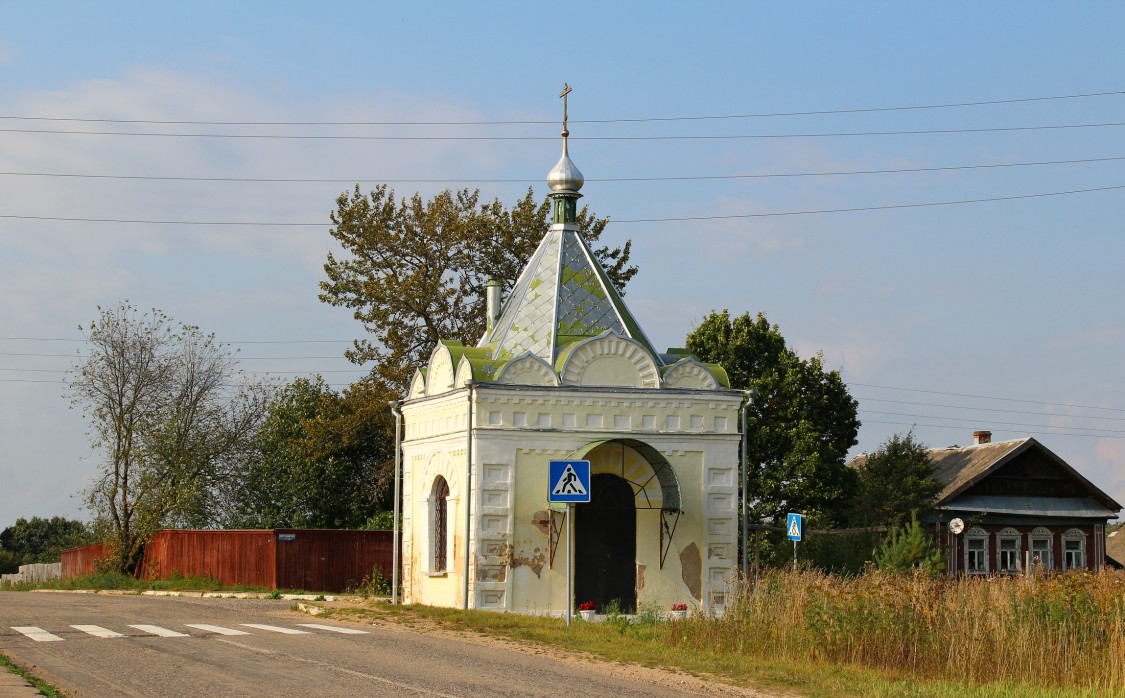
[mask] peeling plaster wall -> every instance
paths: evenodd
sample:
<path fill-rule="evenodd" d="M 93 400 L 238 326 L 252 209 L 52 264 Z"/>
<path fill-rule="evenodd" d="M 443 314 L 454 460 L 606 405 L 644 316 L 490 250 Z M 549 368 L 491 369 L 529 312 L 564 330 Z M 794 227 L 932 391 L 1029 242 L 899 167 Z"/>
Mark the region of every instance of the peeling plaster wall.
<path fill-rule="evenodd" d="M 403 459 L 403 501 L 402 593 L 404 602 L 453 607 L 463 604 L 463 571 L 465 555 L 464 525 L 466 442 L 464 434 L 467 400 L 463 391 L 439 398 L 420 401 L 403 408 L 404 426 Z M 442 574 L 434 573 L 430 510 L 430 499 L 434 481 L 439 475 L 445 478 L 451 490 L 447 503 L 447 521 L 446 572 Z"/>
<path fill-rule="evenodd" d="M 662 390 L 577 391 L 564 388 L 534 389 L 483 384 L 476 389 L 471 549 L 470 600 L 472 607 L 535 613 L 563 613 L 566 607 L 566 534 L 561 515 L 555 514 L 562 538 L 550 565 L 547 507 L 548 461 L 567 458 L 580 448 L 605 439 L 628 438 L 644 442 L 661 453 L 677 473 L 683 510 L 662 567 L 660 560 L 660 511 L 643 509 L 637 511 L 638 604 L 666 610 L 675 602 L 721 611 L 735 562 L 738 396 L 729 393 Z M 444 606 L 461 606 L 464 562 L 464 507 L 466 390 L 404 403 L 404 601 Z M 453 548 L 446 577 L 427 575 L 429 498 L 434 476 L 440 471 L 450 483 L 449 511 Z"/>

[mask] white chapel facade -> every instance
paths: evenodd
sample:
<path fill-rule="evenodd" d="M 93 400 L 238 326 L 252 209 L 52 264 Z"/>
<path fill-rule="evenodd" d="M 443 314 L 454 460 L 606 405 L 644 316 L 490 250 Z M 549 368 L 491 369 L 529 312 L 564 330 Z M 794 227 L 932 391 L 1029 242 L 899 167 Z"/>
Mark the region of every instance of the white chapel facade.
<path fill-rule="evenodd" d="M 489 288 L 487 333 L 474 348 L 446 340 L 435 347 L 427 366 L 417 371 L 401 409 L 403 418 L 402 595 L 406 603 L 561 615 L 567 608 L 566 550 L 573 556 L 573 604 L 592 601 L 601 609 L 615 600 L 624 612 L 647 606 L 667 611 L 675 603 L 720 612 L 729 599 L 737 561 L 738 427 L 742 393 L 731 389 L 722 367 L 701 363 L 681 350 L 657 353 L 579 233 L 575 215 L 584 179 L 569 157 L 564 119 L 562 158 L 548 176 L 553 222 L 507 298 L 501 302 L 497 286 Z M 547 505 L 549 460 L 591 460 L 593 502 L 574 505 L 573 536 L 567 536 L 563 513 Z"/>

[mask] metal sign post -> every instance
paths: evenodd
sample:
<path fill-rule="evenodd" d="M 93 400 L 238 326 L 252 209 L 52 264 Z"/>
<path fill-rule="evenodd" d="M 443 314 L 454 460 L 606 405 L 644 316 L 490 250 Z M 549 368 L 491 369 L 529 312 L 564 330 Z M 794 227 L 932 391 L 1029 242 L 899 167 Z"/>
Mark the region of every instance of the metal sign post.
<path fill-rule="evenodd" d="M 795 568 L 797 564 L 797 544 L 802 538 L 803 515 L 795 513 L 789 513 L 787 516 L 787 537 L 793 541 L 793 563 Z"/>
<path fill-rule="evenodd" d="M 573 504 L 567 504 L 566 509 L 567 535 L 566 560 L 567 596 L 566 624 L 569 628 L 572 622 L 573 595 L 572 590 L 572 555 L 571 549 L 573 525 L 572 524 L 572 514 Z"/>
<path fill-rule="evenodd" d="M 566 554 L 566 625 L 571 626 L 573 609 L 572 572 L 573 525 L 572 516 L 574 503 L 589 503 L 591 499 L 591 474 L 589 461 L 550 461 L 548 479 L 548 503 L 566 503 L 566 529 L 567 533 Z"/>

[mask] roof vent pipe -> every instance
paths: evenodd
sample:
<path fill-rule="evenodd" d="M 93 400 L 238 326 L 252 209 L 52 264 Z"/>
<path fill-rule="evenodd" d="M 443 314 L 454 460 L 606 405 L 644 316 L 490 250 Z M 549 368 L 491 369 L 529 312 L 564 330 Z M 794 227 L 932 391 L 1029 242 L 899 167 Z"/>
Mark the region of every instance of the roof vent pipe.
<path fill-rule="evenodd" d="M 491 331 L 496 322 L 499 318 L 502 304 L 502 283 L 495 279 L 491 279 L 485 284 L 486 296 L 486 322 L 487 330 Z"/>
<path fill-rule="evenodd" d="M 988 444 L 991 443 L 991 431 L 973 431 L 973 441 L 974 445 Z"/>

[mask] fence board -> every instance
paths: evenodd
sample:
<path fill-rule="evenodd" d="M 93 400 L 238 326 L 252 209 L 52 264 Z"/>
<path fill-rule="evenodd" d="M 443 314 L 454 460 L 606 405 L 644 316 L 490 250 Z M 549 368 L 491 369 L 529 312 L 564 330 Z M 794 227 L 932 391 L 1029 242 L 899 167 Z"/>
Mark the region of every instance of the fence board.
<path fill-rule="evenodd" d="M 249 585 L 275 589 L 301 589 L 309 591 L 342 592 L 353 589 L 370 577 L 376 568 L 385 580 L 391 578 L 393 533 L 389 531 L 277 529 L 273 530 L 175 530 L 166 529 L 157 532 L 146 545 L 143 564 L 138 577 L 168 580 L 178 573 L 184 577 L 209 576 L 226 585 Z M 70 577 L 95 572 L 95 560 L 105 558 L 105 544 L 96 544 L 62 552 L 62 575 Z"/>
<path fill-rule="evenodd" d="M 96 562 L 103 559 L 107 556 L 107 546 L 102 542 L 75 548 L 61 552 L 61 574 L 63 578 L 68 578 L 96 572 Z"/>
<path fill-rule="evenodd" d="M 277 586 L 283 588 L 341 592 L 353 589 L 372 576 L 373 570 L 378 569 L 384 579 L 391 579 L 393 533 L 388 531 L 332 530 L 307 530 L 279 529 L 276 543 L 277 563 Z M 282 536 L 293 536 L 293 540 L 280 540 Z"/>

